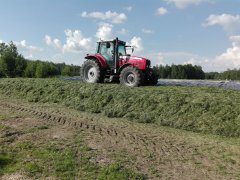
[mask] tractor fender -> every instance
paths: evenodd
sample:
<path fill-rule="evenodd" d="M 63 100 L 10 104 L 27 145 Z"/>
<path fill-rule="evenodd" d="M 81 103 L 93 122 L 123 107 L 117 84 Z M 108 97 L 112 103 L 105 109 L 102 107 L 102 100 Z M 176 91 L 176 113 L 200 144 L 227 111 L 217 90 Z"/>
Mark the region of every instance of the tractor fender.
<path fill-rule="evenodd" d="M 132 64 L 128 63 L 126 64 L 125 64 L 119 68 L 118 73 L 122 73 L 121 72 L 125 67 L 132 66 Z"/>
<path fill-rule="evenodd" d="M 96 54 L 92 55 L 86 54 L 88 55 L 84 58 L 87 59 L 94 59 L 99 62 L 102 68 L 107 68 L 108 66 L 105 59 L 104 60 L 104 56 L 103 58 L 100 54 Z"/>

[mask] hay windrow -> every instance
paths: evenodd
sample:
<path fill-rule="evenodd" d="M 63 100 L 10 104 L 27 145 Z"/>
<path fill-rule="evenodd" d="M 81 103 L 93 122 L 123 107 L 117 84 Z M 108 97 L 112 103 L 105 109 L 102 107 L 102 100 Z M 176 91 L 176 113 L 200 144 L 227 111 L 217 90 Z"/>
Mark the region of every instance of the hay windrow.
<path fill-rule="evenodd" d="M 240 91 L 212 88 L 186 87 L 151 87 L 129 88 L 116 84 L 85 84 L 78 81 L 65 81 L 57 79 L 25 79 L 17 78 L 15 79 L 0 79 L 0 93 L 12 97 L 25 99 L 30 102 L 57 103 L 76 110 L 94 113 L 101 113 L 109 117 L 123 117 L 135 122 L 148 123 L 155 123 L 159 125 L 168 126 L 195 132 L 214 134 L 231 137 L 240 137 Z"/>

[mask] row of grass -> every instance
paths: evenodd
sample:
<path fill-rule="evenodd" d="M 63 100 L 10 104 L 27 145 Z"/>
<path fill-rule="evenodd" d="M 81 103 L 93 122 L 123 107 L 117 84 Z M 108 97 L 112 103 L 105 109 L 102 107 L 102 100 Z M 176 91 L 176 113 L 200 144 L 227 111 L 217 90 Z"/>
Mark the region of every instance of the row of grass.
<path fill-rule="evenodd" d="M 66 81 L 55 79 L 0 79 L 0 94 L 6 95 L 12 97 L 25 99 L 31 102 L 53 103 L 57 103 L 67 107 L 82 111 L 94 113 L 101 113 L 109 117 L 115 117 L 126 118 L 132 121 L 144 123 L 154 123 L 195 132 L 199 132 L 219 135 L 231 137 L 240 137 L 240 92 L 235 90 L 229 90 L 213 88 L 193 87 L 148 87 L 130 88 L 115 84 L 87 84 L 77 81 Z"/>

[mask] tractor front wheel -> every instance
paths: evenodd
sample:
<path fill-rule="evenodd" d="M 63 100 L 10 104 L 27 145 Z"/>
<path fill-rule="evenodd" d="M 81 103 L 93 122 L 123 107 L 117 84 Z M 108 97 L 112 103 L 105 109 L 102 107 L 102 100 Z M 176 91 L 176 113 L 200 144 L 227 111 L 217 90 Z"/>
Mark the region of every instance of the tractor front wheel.
<path fill-rule="evenodd" d="M 81 78 L 84 82 L 89 83 L 98 83 L 102 82 L 103 77 L 101 68 L 99 64 L 99 63 L 94 60 L 90 60 L 92 59 L 85 61 L 83 65 L 82 64 L 81 73 L 80 71 Z"/>
<path fill-rule="evenodd" d="M 121 71 L 120 76 L 120 83 L 127 86 L 131 87 L 135 87 L 141 85 L 143 79 L 142 72 L 136 68 L 131 66 L 127 66 L 129 67 L 126 67 Z"/>

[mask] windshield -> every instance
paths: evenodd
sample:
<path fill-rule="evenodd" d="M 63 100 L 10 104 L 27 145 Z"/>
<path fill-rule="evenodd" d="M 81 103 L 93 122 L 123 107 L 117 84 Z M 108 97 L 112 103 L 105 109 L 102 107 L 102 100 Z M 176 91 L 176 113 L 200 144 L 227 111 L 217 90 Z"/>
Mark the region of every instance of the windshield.
<path fill-rule="evenodd" d="M 118 49 L 119 56 L 125 56 L 126 54 L 126 49 L 125 45 L 121 44 L 119 44 Z"/>

